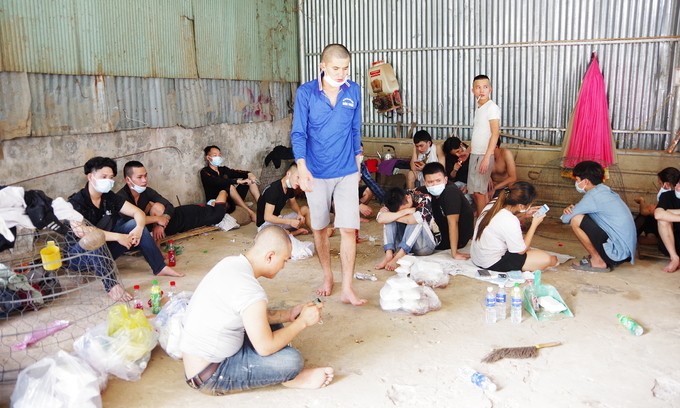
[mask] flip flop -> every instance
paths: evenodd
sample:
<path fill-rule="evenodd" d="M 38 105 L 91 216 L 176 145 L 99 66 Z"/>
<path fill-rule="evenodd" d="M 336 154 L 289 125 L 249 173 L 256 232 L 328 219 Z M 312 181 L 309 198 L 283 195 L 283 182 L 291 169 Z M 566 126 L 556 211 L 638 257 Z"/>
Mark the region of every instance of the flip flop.
<path fill-rule="evenodd" d="M 610 268 L 606 267 L 605 268 L 597 267 L 593 267 L 590 261 L 590 259 L 584 257 L 578 264 L 572 263 L 571 267 L 574 269 L 582 271 L 595 272 L 611 272 Z"/>

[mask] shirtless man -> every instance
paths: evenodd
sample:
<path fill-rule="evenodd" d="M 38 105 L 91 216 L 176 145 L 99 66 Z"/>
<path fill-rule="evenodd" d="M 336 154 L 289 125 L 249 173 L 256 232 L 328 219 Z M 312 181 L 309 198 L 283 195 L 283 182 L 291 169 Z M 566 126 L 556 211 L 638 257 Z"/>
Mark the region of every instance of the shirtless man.
<path fill-rule="evenodd" d="M 516 167 L 514 157 L 510 150 L 500 147 L 501 142 L 499 137 L 494 152 L 494 166 L 491 175 L 491 182 L 489 188 L 489 197 L 490 199 L 497 196 L 499 192 L 516 181 L 517 181 Z"/>

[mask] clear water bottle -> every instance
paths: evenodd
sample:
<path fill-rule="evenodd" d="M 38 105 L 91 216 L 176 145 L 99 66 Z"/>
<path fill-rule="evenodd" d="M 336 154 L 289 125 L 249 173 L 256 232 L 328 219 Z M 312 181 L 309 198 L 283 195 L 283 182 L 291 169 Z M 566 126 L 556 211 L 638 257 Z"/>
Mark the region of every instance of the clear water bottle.
<path fill-rule="evenodd" d="M 507 317 L 507 298 L 504 285 L 500 285 L 498 291 L 496 295 L 496 320 L 505 320 Z"/>
<path fill-rule="evenodd" d="M 168 301 L 172 300 L 172 299 L 177 292 L 176 289 L 176 282 L 174 281 L 170 281 L 170 287 L 167 294 Z"/>
<path fill-rule="evenodd" d="M 629 330 L 634 335 L 638 336 L 642 335 L 644 331 L 643 327 L 638 324 L 635 320 L 625 315 L 621 314 L 617 314 L 617 317 L 621 324 Z"/>
<path fill-rule="evenodd" d="M 485 320 L 487 324 L 492 324 L 496 322 L 496 307 L 495 309 L 496 301 L 495 296 L 493 292 L 493 287 L 487 287 L 487 293 L 485 303 Z"/>
<path fill-rule="evenodd" d="M 459 375 L 464 379 L 469 381 L 473 384 L 477 386 L 485 391 L 496 392 L 497 387 L 487 376 L 469 367 L 460 367 L 459 370 Z"/>
<path fill-rule="evenodd" d="M 511 298 L 511 322 L 517 324 L 521 323 L 522 319 L 522 305 L 521 290 L 519 284 L 520 283 L 516 283 L 513 288 Z"/>

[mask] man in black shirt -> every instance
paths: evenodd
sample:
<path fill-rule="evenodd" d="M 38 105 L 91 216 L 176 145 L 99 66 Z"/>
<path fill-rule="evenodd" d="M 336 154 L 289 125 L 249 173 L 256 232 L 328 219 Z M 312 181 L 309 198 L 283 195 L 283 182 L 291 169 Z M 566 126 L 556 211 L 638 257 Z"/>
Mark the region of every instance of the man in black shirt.
<path fill-rule="evenodd" d="M 184 205 L 175 207 L 165 198 L 148 186 L 148 174 L 142 163 L 138 161 L 129 161 L 124 165 L 125 186 L 116 193 L 121 196 L 128 202 L 143 210 L 146 215 L 146 224 L 151 226 L 152 235 L 156 241 L 162 240 L 167 236 L 205 226 L 218 224 L 223 219 L 226 212 L 227 195 L 224 190 L 220 191 L 213 205 Z"/>
<path fill-rule="evenodd" d="M 459 252 L 458 249 L 464 248 L 472 237 L 474 229 L 474 220 L 473 209 L 463 194 L 454 184 L 450 184 L 446 175 L 444 166 L 436 162 L 426 164 L 423 170 L 425 185 L 417 189 L 424 193 L 429 193 L 432 197 L 432 206 L 433 216 L 441 234 L 441 241 L 436 249 L 450 249 L 452 257 L 459 260 L 469 259 L 469 255 Z"/>
<path fill-rule="evenodd" d="M 154 275 L 179 277 L 184 275 L 165 265 L 162 254 L 148 231 L 144 227 L 146 222 L 144 212 L 111 191 L 117 171 L 117 165 L 112 159 L 104 157 L 94 157 L 86 162 L 83 169 L 88 181 L 84 188 L 69 197 L 69 201 L 78 212 L 91 224 L 104 232 L 105 238 L 113 260 L 134 247 L 137 247 L 151 267 Z M 111 275 L 112 269 L 104 267 L 98 259 L 102 254 L 95 253 L 82 255 L 85 251 L 78 243 L 68 249 L 69 255 L 73 257 L 69 267 L 78 270 L 92 267 L 98 276 L 102 277 L 105 288 L 112 299 L 127 301 L 133 299 Z M 75 235 L 82 237 L 90 227 L 72 222 L 72 228 Z M 126 221 L 121 216 L 133 218 Z"/>
<path fill-rule="evenodd" d="M 658 224 L 658 232 L 663 245 L 659 245 L 659 249 L 670 256 L 670 261 L 663 271 L 670 273 L 675 272 L 680 266 L 680 258 L 678 254 L 680 251 L 680 182 L 674 183 L 673 190 L 664 192 L 660 194 L 657 206 L 654 212 L 654 216 Z"/>
<path fill-rule="evenodd" d="M 308 234 L 309 230 L 304 228 L 309 217 L 309 208 L 305 206 L 300 207 L 296 200 L 294 192 L 299 186 L 299 178 L 297 166 L 294 162 L 289 168 L 284 177 L 271 183 L 270 185 L 266 187 L 257 203 L 257 221 L 258 231 L 268 225 L 277 225 L 287 230 L 291 230 L 292 235 Z M 281 216 L 281 212 L 287 202 L 293 211 L 293 212 Z"/>
<path fill-rule="evenodd" d="M 212 145 L 204 148 L 205 158 L 207 165 L 200 172 L 201 181 L 204 189 L 206 201 L 210 202 L 212 199 L 216 199 L 221 190 L 227 191 L 228 195 L 228 206 L 227 210 L 230 214 L 236 206 L 241 207 L 247 211 L 250 216 L 252 221 L 256 222 L 256 214 L 244 202 L 247 193 L 250 192 L 255 201 L 259 201 L 260 193 L 257 179 L 253 173 L 243 170 L 237 170 L 221 165 L 224 161 L 221 155 L 221 150 L 216 146 Z"/>

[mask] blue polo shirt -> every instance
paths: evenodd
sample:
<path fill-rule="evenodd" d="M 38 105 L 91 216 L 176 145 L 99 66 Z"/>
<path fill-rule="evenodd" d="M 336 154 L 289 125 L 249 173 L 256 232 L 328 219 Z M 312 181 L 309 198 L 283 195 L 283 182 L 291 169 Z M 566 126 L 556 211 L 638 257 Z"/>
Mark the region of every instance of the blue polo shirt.
<path fill-rule="evenodd" d="M 307 167 L 315 178 L 325 179 L 341 177 L 358 172 L 356 157 L 361 151 L 360 129 L 361 125 L 361 90 L 359 85 L 349 80 L 341 86 L 337 98 L 335 107 L 331 106 L 330 101 L 322 91 L 321 76 L 300 86 L 296 92 L 291 138 L 292 146 L 295 160 L 304 159 Z"/>
<path fill-rule="evenodd" d="M 637 242 L 637 234 L 634 220 L 630 210 L 617 193 L 613 192 L 609 187 L 603 184 L 599 184 L 584 194 L 583 198 L 574 206 L 571 214 L 562 214 L 561 219 L 564 224 L 569 223 L 574 216 L 580 214 L 587 214 L 610 237 L 603 245 L 605 251 L 612 261 L 620 261 L 629 257 L 633 265 Z"/>

